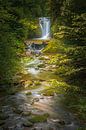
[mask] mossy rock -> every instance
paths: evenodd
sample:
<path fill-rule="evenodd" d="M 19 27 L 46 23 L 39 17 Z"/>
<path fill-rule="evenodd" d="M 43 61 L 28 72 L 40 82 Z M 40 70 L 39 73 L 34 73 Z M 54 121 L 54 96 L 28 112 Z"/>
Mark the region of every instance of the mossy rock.
<path fill-rule="evenodd" d="M 39 87 L 39 85 L 35 85 L 35 83 L 33 86 L 29 86 L 28 88 L 29 90 L 34 89 L 40 88 Z"/>
<path fill-rule="evenodd" d="M 39 98 L 35 98 L 34 97 L 33 102 L 38 102 L 39 100 Z"/>
<path fill-rule="evenodd" d="M 31 92 L 27 92 L 26 95 L 28 96 L 33 94 Z"/>
<path fill-rule="evenodd" d="M 38 67 L 40 68 L 45 67 L 45 64 L 39 64 Z"/>
<path fill-rule="evenodd" d="M 23 111 L 15 108 L 12 110 L 17 114 L 21 114 Z"/>
<path fill-rule="evenodd" d="M 46 89 L 42 92 L 44 96 L 54 96 L 54 91 L 51 89 L 46 90 Z"/>
<path fill-rule="evenodd" d="M 25 121 L 23 124 L 23 126 L 28 127 L 32 127 L 33 125 L 33 123 L 29 121 Z"/>
<path fill-rule="evenodd" d="M 43 57 L 39 57 L 39 60 L 45 60 L 45 58 Z"/>
<path fill-rule="evenodd" d="M 29 120 L 33 123 L 44 122 L 46 122 L 48 117 L 49 117 L 49 114 L 45 113 L 47 114 L 39 115 L 32 115 L 32 118 Z"/>
<path fill-rule="evenodd" d="M 37 85 L 41 85 L 41 82 L 39 81 L 34 81 L 34 85 L 36 86 Z"/>

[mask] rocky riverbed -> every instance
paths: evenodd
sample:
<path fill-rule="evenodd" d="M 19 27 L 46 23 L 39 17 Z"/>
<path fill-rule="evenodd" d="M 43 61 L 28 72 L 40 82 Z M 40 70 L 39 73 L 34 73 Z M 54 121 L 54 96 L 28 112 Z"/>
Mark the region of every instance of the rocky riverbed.
<path fill-rule="evenodd" d="M 54 93 L 50 95 L 45 95 L 44 93 L 40 93 L 45 89 L 43 88 L 49 84 L 49 80 L 54 79 L 58 79 L 58 78 L 53 72 L 55 69 L 55 65 L 49 65 L 47 64 L 50 59 L 50 57 L 41 55 L 43 56 L 38 56 L 33 58 L 31 61 L 26 63 L 25 66 L 26 75 L 28 76 L 27 84 L 24 85 L 26 85 L 25 89 L 12 95 L 8 95 L 1 98 L 0 103 L 1 104 L 0 109 L 0 130 L 76 130 L 79 128 L 79 124 L 75 117 L 67 110 L 65 109 L 61 103 L 61 98 L 64 96 L 59 94 Z M 31 80 L 30 82 L 29 80 L 29 75 Z"/>

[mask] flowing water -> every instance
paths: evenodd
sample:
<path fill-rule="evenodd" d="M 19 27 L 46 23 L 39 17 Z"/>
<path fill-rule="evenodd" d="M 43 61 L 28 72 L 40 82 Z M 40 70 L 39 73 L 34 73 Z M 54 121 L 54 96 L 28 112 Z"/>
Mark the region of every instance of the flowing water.
<path fill-rule="evenodd" d="M 40 18 L 39 19 L 39 23 L 41 28 L 42 34 L 41 38 L 39 39 L 46 39 L 50 38 L 50 18 L 46 17 L 42 17 Z"/>

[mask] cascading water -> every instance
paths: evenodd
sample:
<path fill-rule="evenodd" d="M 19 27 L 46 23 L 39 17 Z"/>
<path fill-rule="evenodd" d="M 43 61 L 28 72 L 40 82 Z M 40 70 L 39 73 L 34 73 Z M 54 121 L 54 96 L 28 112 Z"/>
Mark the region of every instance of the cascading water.
<path fill-rule="evenodd" d="M 39 19 L 39 23 L 41 28 L 42 34 L 41 40 L 42 39 L 49 39 L 50 37 L 50 18 L 46 17 L 42 17 L 40 18 Z"/>

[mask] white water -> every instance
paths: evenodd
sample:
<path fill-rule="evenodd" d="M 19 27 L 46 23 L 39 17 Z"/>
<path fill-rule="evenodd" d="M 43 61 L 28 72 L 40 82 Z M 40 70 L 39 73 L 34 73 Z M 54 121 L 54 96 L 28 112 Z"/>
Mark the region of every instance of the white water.
<path fill-rule="evenodd" d="M 40 19 L 39 17 L 39 22 L 41 29 L 42 35 L 41 39 L 49 39 L 50 37 L 50 18 L 46 17 L 41 17 Z"/>
<path fill-rule="evenodd" d="M 31 67 L 32 68 L 30 68 L 27 70 L 30 74 L 35 75 L 37 75 L 39 72 L 40 71 L 36 69 Z"/>

